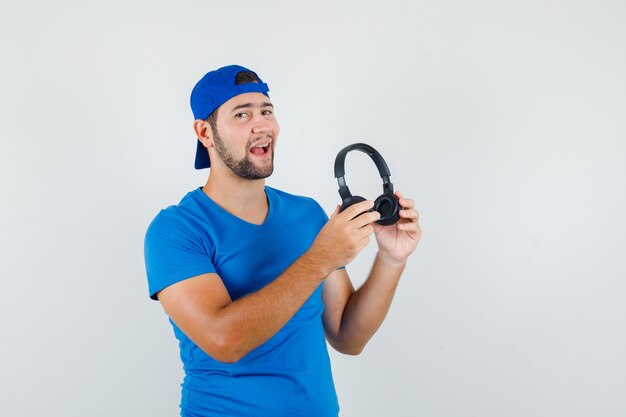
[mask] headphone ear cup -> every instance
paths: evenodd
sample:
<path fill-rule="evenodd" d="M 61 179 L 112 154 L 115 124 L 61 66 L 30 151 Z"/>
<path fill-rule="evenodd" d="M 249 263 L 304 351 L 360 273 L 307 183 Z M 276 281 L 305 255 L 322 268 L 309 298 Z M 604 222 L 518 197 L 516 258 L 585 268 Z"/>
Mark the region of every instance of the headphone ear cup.
<path fill-rule="evenodd" d="M 377 222 L 379 224 L 385 226 L 392 225 L 396 223 L 400 218 L 399 212 L 400 208 L 399 202 L 395 195 L 391 193 L 384 193 L 377 198 L 374 203 L 374 209 L 380 213 L 381 217 Z"/>
<path fill-rule="evenodd" d="M 360 196 L 352 196 L 343 202 L 341 207 L 340 208 L 340 212 L 344 211 L 347 208 L 362 201 L 365 201 L 366 199 Z"/>

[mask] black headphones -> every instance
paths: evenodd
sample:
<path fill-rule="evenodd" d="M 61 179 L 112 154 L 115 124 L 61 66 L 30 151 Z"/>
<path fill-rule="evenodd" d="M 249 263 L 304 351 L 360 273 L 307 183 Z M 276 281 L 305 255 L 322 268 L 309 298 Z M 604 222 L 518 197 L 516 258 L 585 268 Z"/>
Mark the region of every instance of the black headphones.
<path fill-rule="evenodd" d="M 360 196 L 353 196 L 350 191 L 344 179 L 345 171 L 344 166 L 347 153 L 353 150 L 357 150 L 365 153 L 374 161 L 383 180 L 383 193 L 375 199 L 374 206 L 370 211 L 378 211 L 381 216 L 377 223 L 384 226 L 395 224 L 400 218 L 399 212 L 400 208 L 399 202 L 394 193 L 393 185 L 390 181 L 390 171 L 385 161 L 378 151 L 369 145 L 362 143 L 355 143 L 344 148 L 339 152 L 336 158 L 334 171 L 339 185 L 339 193 L 342 199 L 341 212 L 350 206 L 367 199 Z"/>

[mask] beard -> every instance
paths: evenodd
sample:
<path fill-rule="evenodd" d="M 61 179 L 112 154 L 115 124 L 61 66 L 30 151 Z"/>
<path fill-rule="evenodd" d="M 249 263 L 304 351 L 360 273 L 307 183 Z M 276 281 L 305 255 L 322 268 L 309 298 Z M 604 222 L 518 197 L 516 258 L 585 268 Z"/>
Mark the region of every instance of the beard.
<path fill-rule="evenodd" d="M 223 142 L 216 129 L 213 132 L 215 149 L 218 155 L 223 162 L 231 171 L 235 175 L 243 179 L 254 180 L 266 178 L 270 176 L 273 172 L 274 148 L 274 142 L 273 140 L 270 146 L 271 156 L 270 165 L 262 167 L 257 167 L 254 163 L 250 154 L 248 152 L 244 158 L 239 160 L 235 158 L 233 154 Z"/>

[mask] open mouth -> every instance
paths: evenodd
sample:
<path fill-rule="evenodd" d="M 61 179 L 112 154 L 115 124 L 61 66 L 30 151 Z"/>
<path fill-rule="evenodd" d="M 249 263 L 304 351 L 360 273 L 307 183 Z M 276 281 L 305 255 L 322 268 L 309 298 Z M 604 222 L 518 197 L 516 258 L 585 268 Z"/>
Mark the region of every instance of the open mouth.
<path fill-rule="evenodd" d="M 256 156 L 262 157 L 268 155 L 270 151 L 270 143 L 268 142 L 266 143 L 261 143 L 251 148 L 250 151 L 252 153 Z"/>

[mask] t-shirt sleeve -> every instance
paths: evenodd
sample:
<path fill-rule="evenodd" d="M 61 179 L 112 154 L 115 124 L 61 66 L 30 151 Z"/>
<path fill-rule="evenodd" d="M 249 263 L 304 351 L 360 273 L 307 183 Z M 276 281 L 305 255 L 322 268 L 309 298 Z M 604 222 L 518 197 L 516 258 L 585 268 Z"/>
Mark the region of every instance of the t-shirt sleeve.
<path fill-rule="evenodd" d="M 171 285 L 186 279 L 203 274 L 216 272 L 211 259 L 212 250 L 210 242 L 203 241 L 195 232 L 178 221 L 165 210 L 160 212 L 149 226 L 145 236 L 144 245 L 144 255 L 150 298 L 154 300 L 158 299 L 156 295 L 159 291 Z"/>

